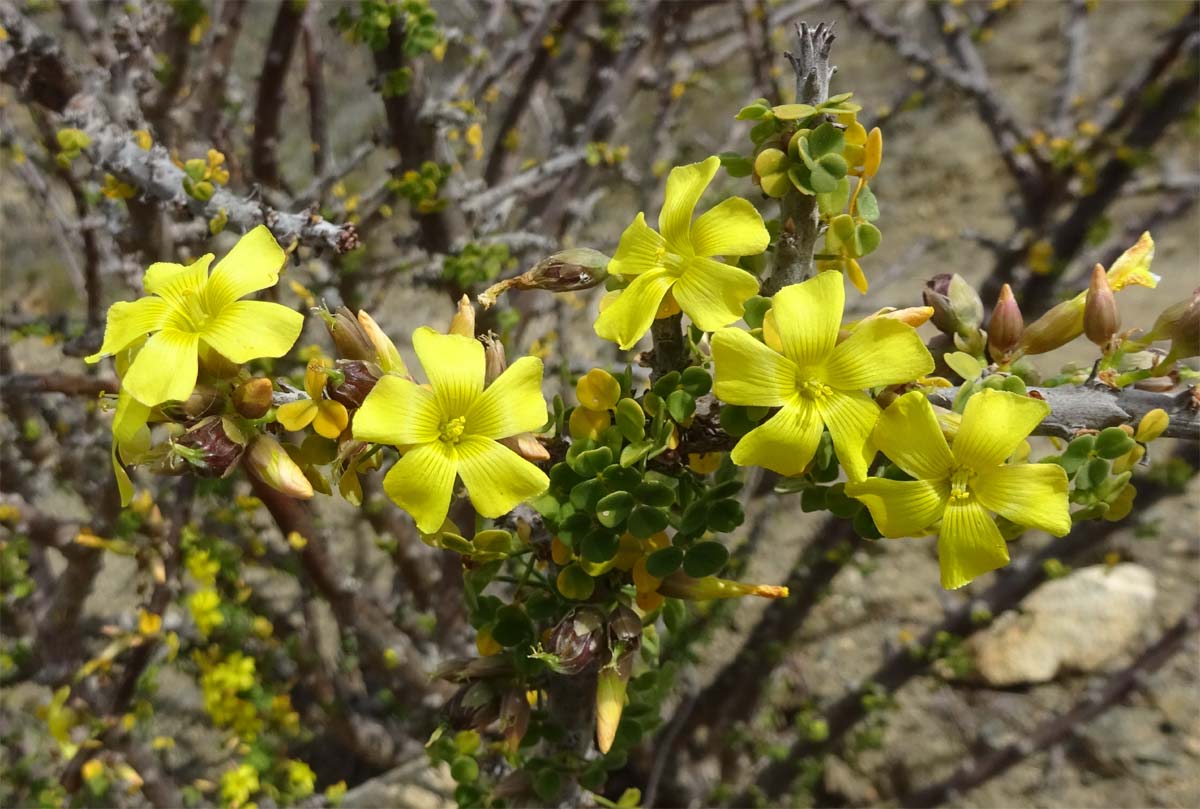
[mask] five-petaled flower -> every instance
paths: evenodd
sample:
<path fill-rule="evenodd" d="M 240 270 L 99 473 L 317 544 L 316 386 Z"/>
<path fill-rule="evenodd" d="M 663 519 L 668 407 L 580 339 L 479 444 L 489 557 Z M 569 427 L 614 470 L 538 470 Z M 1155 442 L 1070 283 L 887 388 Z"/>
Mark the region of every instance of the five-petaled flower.
<path fill-rule="evenodd" d="M 278 303 L 239 300 L 246 295 L 275 285 L 286 256 L 266 227 L 260 225 L 243 236 L 209 276 L 208 269 L 214 255 L 207 254 L 188 266 L 161 262 L 150 265 L 142 282 L 148 296 L 132 302 L 118 302 L 109 309 L 103 346 L 86 360 L 93 364 L 105 356 L 114 354 L 151 333 L 122 379 L 122 389 L 147 408 L 172 400 L 186 400 L 196 385 L 200 352 L 211 350 L 237 364 L 257 358 L 283 356 L 292 347 L 303 326 L 303 315 Z"/>
<path fill-rule="evenodd" d="M 846 492 L 865 503 L 881 533 L 887 537 L 920 536 L 937 532 L 942 586 L 948 589 L 960 588 L 978 576 L 1009 563 L 1007 544 L 987 510 L 993 511 L 1022 526 L 1038 528 L 1060 537 L 1071 529 L 1068 501 L 1068 481 L 1063 467 L 1051 464 L 1004 463 L 1051 410 L 1045 402 L 1013 393 L 984 389 L 969 398 L 952 447 L 948 445 L 929 402 L 919 390 L 901 396 L 881 415 L 873 437 L 880 450 L 914 480 L 896 480 L 874 477 L 846 486 Z"/>
<path fill-rule="evenodd" d="M 383 479 L 384 489 L 395 502 L 411 514 L 422 532 L 433 533 L 441 528 L 448 512 L 456 477 L 461 477 L 476 510 L 485 517 L 498 517 L 548 488 L 547 474 L 498 441 L 504 438 L 540 429 L 547 419 L 547 407 L 541 391 L 543 364 L 535 357 L 523 357 L 511 365 L 485 389 L 485 348 L 476 340 L 457 334 L 444 335 L 424 326 L 413 334 L 413 346 L 431 385 L 425 387 L 394 375 L 385 375 L 374 387 L 353 419 L 353 435 L 360 440 L 397 446 L 404 454 Z"/>
<path fill-rule="evenodd" d="M 314 358 L 309 361 L 305 375 L 305 388 L 309 398 L 283 404 L 278 409 L 276 415 L 278 422 L 290 431 L 300 431 L 311 423 L 316 433 L 328 439 L 336 439 L 345 429 L 349 421 L 348 411 L 344 405 L 336 401 L 324 398 L 323 394 L 328 377 L 327 364 L 323 359 Z"/>
<path fill-rule="evenodd" d="M 850 480 L 863 479 L 876 450 L 870 439 L 881 409 L 863 389 L 912 381 L 932 371 L 935 363 L 913 328 L 895 319 L 875 318 L 864 321 L 844 342 L 837 343 L 845 297 L 842 273 L 830 271 L 777 292 L 764 324 L 765 344 L 739 328 L 725 328 L 713 335 L 714 391 L 718 399 L 731 404 L 782 408 L 774 416 L 742 437 L 730 455 L 735 464 L 761 466 L 786 475 L 799 475 L 811 463 L 824 427 L 828 427 L 836 453 Z"/>
<path fill-rule="evenodd" d="M 608 264 L 608 273 L 634 278 L 600 314 L 593 327 L 600 337 L 617 342 L 623 350 L 631 348 L 649 329 L 665 297 L 670 292 L 681 309 L 703 331 L 714 331 L 741 318 L 745 301 L 758 292 L 758 282 L 752 274 L 712 258 L 716 256 L 747 256 L 760 254 L 769 244 L 769 235 L 757 210 L 749 201 L 738 197 L 728 198 L 692 221 L 696 204 L 718 169 L 721 161 L 715 155 L 702 162 L 674 168 L 668 176 L 664 203 L 658 219 L 661 235 L 649 227 L 642 212 L 623 233 L 613 259 Z"/>

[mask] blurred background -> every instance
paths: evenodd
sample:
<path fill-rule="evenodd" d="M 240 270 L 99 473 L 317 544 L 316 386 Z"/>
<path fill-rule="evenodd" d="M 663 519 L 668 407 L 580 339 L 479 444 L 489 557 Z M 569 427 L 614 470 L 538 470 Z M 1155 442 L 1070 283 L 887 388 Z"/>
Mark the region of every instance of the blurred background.
<path fill-rule="evenodd" d="M 46 715 L 54 692 L 135 620 L 155 573 L 136 549 L 154 529 L 111 508 L 108 415 L 96 400 L 112 370 L 82 363 L 98 346 L 108 305 L 136 296 L 147 264 L 224 252 L 261 211 L 280 212 L 297 243 L 278 299 L 302 309 L 322 303 L 368 309 L 411 361 L 408 335 L 421 324 L 446 329 L 454 303 L 568 245 L 614 252 L 620 233 L 640 210 L 656 217 L 669 167 L 724 153 L 752 154 L 748 124 L 733 117 L 758 96 L 779 103 L 794 98 L 793 74 L 784 56 L 799 20 L 835 24 L 833 93 L 853 92 L 864 124 L 884 130 L 884 165 L 874 182 L 884 241 L 864 264 L 870 292 L 847 302 L 849 313 L 920 304 L 923 283 L 937 273 L 958 273 L 977 286 L 989 308 L 1001 283 L 1012 283 L 1028 320 L 1084 288 L 1093 263 L 1106 264 L 1150 229 L 1160 287 L 1121 293 L 1123 328 L 1144 327 L 1200 283 L 1200 25 L 1195 2 L 791 2 L 787 0 L 402 3 L 407 40 L 376 20 L 382 2 L 2 0 L 0 49 L 0 270 L 2 274 L 3 605 L 0 803 L 56 803 L 63 766 L 70 760 Z M 1196 451 L 1156 442 L 1131 516 L 1046 551 L 1050 538 L 1032 531 L 1013 544 L 1014 569 L 949 594 L 939 588 L 933 539 L 867 543 L 755 475 L 745 491 L 746 524 L 730 541 L 742 566 L 738 579 L 790 584 L 793 599 L 703 610 L 655 735 L 610 776 L 610 794 L 637 785 L 647 805 L 708 805 L 736 800 L 766 762 L 781 762 L 788 784 L 766 793 L 766 802 L 871 806 L 910 800 L 968 763 L 1016 742 L 1019 762 L 1008 771 L 928 800 L 962 806 L 1193 806 L 1200 802 L 1200 710 L 1195 639 L 1120 704 L 1035 750 L 1036 729 L 1090 695 L 1190 608 L 1200 586 Z M 346 637 L 360 631 L 328 592 L 314 592 L 287 561 L 288 543 L 233 483 L 202 491 L 190 510 L 198 529 L 240 560 L 248 617 L 270 621 L 283 663 L 268 674 L 316 734 L 292 754 L 313 766 L 317 793 L 345 781 L 348 805 L 442 805 L 455 791 L 446 774 L 424 766 L 426 728 L 397 715 L 365 688 Z M 429 665 L 473 650 L 474 635 L 461 614 L 457 557 L 421 545 L 410 522 L 384 498 L 374 475 L 362 509 L 321 497 L 315 509 L 345 587 L 376 601 Z M 164 619 L 182 643 L 174 663 L 157 660 L 155 684 L 130 703 L 137 753 L 200 804 L 221 802 L 214 785 L 238 753 L 205 712 L 187 609 L 174 606 Z M 548 394 L 592 365 L 623 367 L 628 357 L 591 334 L 600 289 L 574 293 L 512 292 L 480 320 L 505 338 L 510 358 L 531 352 L 546 358 Z M 303 645 L 380 735 L 373 750 L 345 750 L 328 713 L 304 711 L 323 680 L 292 662 Z M 155 182 L 155 164 L 205 160 L 214 197 Z M 1080 341 L 1036 361 L 1045 377 L 1095 358 Z M 305 347 L 329 342 L 313 317 L 296 351 L 273 372 L 301 380 Z M 749 178 L 720 174 L 714 186 L 776 210 Z M 136 165 L 115 147 L 142 130 L 153 144 Z M 134 480 L 156 503 L 172 481 L 143 474 Z M 77 533 L 126 538 L 129 548 L 79 545 Z M 73 160 L 62 129 L 82 128 L 92 140 Z M 155 802 L 152 792 L 109 792 L 123 806 Z M 436 707 L 445 696 L 431 683 L 423 700 Z"/>

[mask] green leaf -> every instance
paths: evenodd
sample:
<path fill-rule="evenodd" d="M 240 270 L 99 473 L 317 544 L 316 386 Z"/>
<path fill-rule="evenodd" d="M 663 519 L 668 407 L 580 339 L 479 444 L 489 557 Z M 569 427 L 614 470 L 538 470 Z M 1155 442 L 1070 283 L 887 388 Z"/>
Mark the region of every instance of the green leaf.
<path fill-rule="evenodd" d="M 1135 440 L 1119 427 L 1109 427 L 1101 431 L 1096 438 L 1094 451 L 1101 458 L 1112 460 L 1119 458 L 1129 452 L 1136 444 Z"/>
<path fill-rule="evenodd" d="M 871 190 L 869 186 L 864 184 L 858 195 L 856 203 L 856 209 L 859 214 L 868 221 L 872 222 L 878 219 L 880 215 L 877 199 Z"/>
<path fill-rule="evenodd" d="M 965 380 L 973 380 L 978 378 L 984 369 L 983 364 L 975 357 L 964 352 L 953 352 L 945 354 L 943 358 L 946 364 L 957 374 Z"/>
<path fill-rule="evenodd" d="M 816 113 L 816 108 L 807 104 L 798 104 L 794 103 L 790 104 L 777 105 L 771 109 L 777 119 L 785 121 L 793 121 L 810 117 Z"/>
<path fill-rule="evenodd" d="M 801 491 L 801 510 L 808 513 L 826 510 L 827 506 L 827 488 L 822 486 L 812 486 Z"/>
<path fill-rule="evenodd" d="M 829 488 L 827 492 L 827 509 L 836 516 L 845 519 L 850 519 L 861 506 L 859 502 L 846 495 L 844 489 L 844 484 L 839 483 Z"/>
<path fill-rule="evenodd" d="M 598 502 L 604 495 L 604 490 L 600 481 L 593 479 L 584 481 L 573 488 L 570 494 L 570 502 L 579 512 L 590 511 L 596 508 Z"/>
<path fill-rule="evenodd" d="M 619 550 L 619 537 L 613 530 L 599 527 L 585 535 L 580 544 L 580 552 L 584 559 L 593 563 L 602 564 L 614 558 Z"/>
<path fill-rule="evenodd" d="M 690 366 L 684 370 L 681 376 L 681 386 L 694 397 L 699 397 L 708 393 L 712 386 L 712 378 L 704 368 L 697 366 Z"/>
<path fill-rule="evenodd" d="M 743 319 L 751 329 L 756 329 L 761 328 L 766 312 L 770 310 L 772 303 L 771 299 L 760 295 L 756 295 L 748 299 L 744 305 Z"/>
<path fill-rule="evenodd" d="M 680 372 L 676 371 L 670 371 L 662 376 L 658 381 L 653 384 L 652 391 L 658 396 L 664 398 L 677 389 L 681 378 Z"/>
<path fill-rule="evenodd" d="M 729 559 L 729 552 L 722 543 L 714 541 L 703 541 L 697 543 L 686 552 L 682 565 L 686 574 L 694 578 L 701 578 L 718 574 Z"/>
<path fill-rule="evenodd" d="M 625 491 L 616 491 L 600 499 L 595 508 L 596 517 L 600 524 L 608 528 L 616 528 L 626 521 L 635 504 L 633 495 Z"/>
<path fill-rule="evenodd" d="M 818 207 L 822 215 L 828 218 L 835 217 L 844 211 L 851 193 L 851 183 L 849 177 L 842 177 L 834 191 L 817 195 Z"/>
<path fill-rule="evenodd" d="M 583 452 L 579 457 L 579 462 L 575 470 L 586 477 L 594 477 L 613 462 L 613 453 L 607 446 Z"/>
<path fill-rule="evenodd" d="M 729 176 L 736 178 L 741 178 L 751 176 L 754 169 L 754 163 L 749 158 L 737 153 L 729 152 L 720 154 L 721 164 Z"/>
<path fill-rule="evenodd" d="M 684 550 L 672 546 L 655 551 L 646 558 L 646 569 L 649 574 L 657 578 L 664 578 L 679 569 L 684 559 Z"/>
<path fill-rule="evenodd" d="M 775 118 L 770 116 L 762 119 L 751 129 L 750 136 L 753 142 L 757 145 L 761 143 L 772 136 L 776 133 L 778 124 Z"/>
<path fill-rule="evenodd" d="M 840 180 L 846 177 L 848 166 L 844 158 L 840 154 L 832 153 L 823 156 L 818 159 L 818 163 L 826 172 Z"/>
<path fill-rule="evenodd" d="M 835 191 L 837 187 L 837 183 L 839 178 L 830 173 L 821 163 L 816 163 L 811 169 L 809 184 L 812 189 L 815 193 L 829 193 Z"/>
<path fill-rule="evenodd" d="M 496 614 L 496 620 L 492 630 L 492 638 L 502 646 L 511 647 L 530 642 L 533 637 L 533 626 L 523 609 L 515 605 L 507 605 L 500 608 Z"/>
<path fill-rule="evenodd" d="M 668 412 L 674 421 L 681 424 L 685 422 L 695 414 L 695 400 L 691 394 L 684 390 L 676 390 L 667 397 L 667 406 Z"/>
<path fill-rule="evenodd" d="M 595 586 L 594 580 L 577 563 L 572 563 L 560 571 L 556 584 L 559 592 L 565 597 L 572 600 L 585 600 L 593 594 Z"/>
<path fill-rule="evenodd" d="M 619 400 L 615 412 L 615 418 L 616 426 L 623 438 L 630 443 L 641 441 L 645 436 L 645 415 L 641 407 L 635 400 L 627 398 Z"/>
<path fill-rule="evenodd" d="M 760 120 L 771 110 L 763 105 L 755 103 L 743 107 L 735 116 L 735 120 Z"/>
<path fill-rule="evenodd" d="M 858 252 L 858 256 L 865 256 L 870 254 L 877 249 L 881 241 L 882 236 L 880 230 L 874 225 L 867 222 L 859 223 L 856 229 L 856 241 L 859 247 Z"/>
<path fill-rule="evenodd" d="M 640 539 L 646 539 L 665 529 L 670 521 L 666 512 L 654 507 L 643 505 L 637 505 L 632 511 L 628 519 L 627 528 L 632 535 Z"/>
<path fill-rule="evenodd" d="M 638 470 L 630 469 L 617 464 L 612 464 L 603 471 L 599 477 L 601 481 L 610 492 L 619 491 L 630 491 L 642 481 L 642 475 Z"/>
<path fill-rule="evenodd" d="M 844 149 L 845 142 L 843 131 L 831 123 L 825 122 L 816 128 L 808 137 L 808 145 L 811 155 L 814 159 L 836 153 L 840 154 Z"/>
<path fill-rule="evenodd" d="M 741 505 L 737 500 L 729 499 L 715 502 L 709 507 L 707 523 L 709 530 L 719 533 L 725 533 L 732 532 L 744 522 L 744 512 Z"/>
<path fill-rule="evenodd" d="M 660 482 L 647 480 L 638 485 L 634 490 L 633 494 L 636 499 L 643 504 L 659 508 L 665 508 L 675 503 L 675 491 L 668 486 Z"/>
<path fill-rule="evenodd" d="M 654 441 L 648 439 L 627 445 L 622 451 L 620 458 L 620 465 L 623 467 L 630 467 L 639 462 L 649 454 L 654 448 Z"/>
<path fill-rule="evenodd" d="M 705 501 L 696 501 L 687 506 L 681 518 L 679 525 L 679 533 L 686 536 L 693 536 L 701 534 L 705 529 L 708 519 L 709 504 Z"/>

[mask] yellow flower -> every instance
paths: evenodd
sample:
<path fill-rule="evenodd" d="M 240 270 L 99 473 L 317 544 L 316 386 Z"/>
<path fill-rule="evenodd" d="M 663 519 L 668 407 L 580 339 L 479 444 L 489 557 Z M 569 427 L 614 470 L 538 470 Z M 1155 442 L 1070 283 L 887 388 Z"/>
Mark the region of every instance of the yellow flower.
<path fill-rule="evenodd" d="M 622 235 L 616 254 L 608 265 L 608 273 L 634 277 L 632 281 L 598 317 L 593 328 L 600 337 L 617 342 L 623 350 L 631 348 L 648 330 L 664 298 L 670 290 L 682 311 L 703 331 L 713 331 L 740 319 L 745 301 L 758 291 L 758 280 L 751 274 L 711 257 L 759 255 L 769 244 L 769 236 L 759 213 L 749 201 L 738 197 L 728 198 L 692 221 L 695 206 L 721 164 L 718 157 L 672 169 L 667 181 L 665 200 L 659 218 L 660 235 L 648 226 L 642 212 Z"/>
<path fill-rule="evenodd" d="M 813 458 L 824 427 L 828 427 L 838 459 L 852 481 L 864 478 L 876 450 L 869 440 L 881 409 L 862 389 L 911 381 L 932 371 L 935 364 L 913 328 L 898 320 L 878 317 L 862 322 L 844 342 L 837 343 L 845 296 L 842 274 L 824 271 L 810 280 L 786 287 L 776 294 L 764 328 L 769 344 L 761 343 L 742 329 L 722 329 L 713 336 L 714 392 L 718 399 L 736 405 L 782 407 L 777 414 L 741 438 L 730 456 L 737 465 L 758 465 L 789 476 L 802 473 Z"/>
<path fill-rule="evenodd" d="M 884 453 L 915 480 L 872 478 L 846 486 L 846 493 L 864 502 L 885 537 L 921 536 L 937 531 L 942 586 L 948 589 L 961 587 L 980 575 L 1008 564 L 1009 556 L 1005 540 L 987 511 L 994 511 L 1020 526 L 1039 528 L 1060 537 L 1071 529 L 1066 472 L 1060 466 L 1049 464 L 1004 463 L 1051 410 L 1043 401 L 1007 392 L 984 389 L 969 399 L 952 448 L 947 444 L 931 405 L 918 390 L 899 397 L 880 417 L 873 439 Z"/>
<path fill-rule="evenodd" d="M 485 390 L 485 362 L 483 345 L 476 340 L 456 334 L 444 335 L 424 326 L 413 334 L 413 347 L 430 381 L 429 387 L 389 374 L 380 379 L 355 415 L 353 430 L 355 439 L 398 446 L 404 454 L 384 478 L 384 489 L 393 500 L 412 515 L 422 533 L 435 533 L 446 519 L 456 476 L 463 480 L 475 508 L 483 517 L 496 518 L 548 488 L 548 478 L 540 469 L 500 443 L 500 439 L 539 429 L 546 421 L 547 411 L 541 388 L 543 363 L 534 357 L 523 357 L 511 365 Z"/>
<path fill-rule="evenodd" d="M 234 809 L 246 803 L 252 795 L 258 792 L 260 788 L 259 776 L 257 770 L 249 764 L 244 763 L 235 768 L 227 771 L 221 777 L 221 796 L 225 803 Z"/>
<path fill-rule="evenodd" d="M 305 375 L 305 388 L 309 398 L 287 403 L 279 407 L 276 416 L 278 422 L 291 432 L 300 431 L 311 423 L 316 433 L 328 439 L 336 439 L 345 429 L 349 422 L 348 412 L 344 405 L 336 401 L 324 398 L 323 393 L 328 376 L 326 363 L 321 359 L 315 358 L 309 361 Z"/>
<path fill-rule="evenodd" d="M 214 589 L 201 589 L 191 595 L 188 601 L 188 606 L 198 630 L 203 637 L 207 637 L 215 627 L 224 623 L 224 617 L 220 610 L 220 596 Z"/>
<path fill-rule="evenodd" d="M 148 296 L 132 302 L 118 302 L 109 309 L 103 346 L 86 360 L 91 363 L 118 352 L 145 335 L 152 334 L 128 368 L 122 382 L 123 389 L 144 406 L 151 407 L 170 400 L 186 400 L 197 382 L 199 352 L 209 349 L 237 364 L 257 358 L 282 356 L 291 348 L 302 328 L 304 316 L 282 305 L 268 302 L 239 300 L 245 295 L 275 285 L 286 256 L 265 225 L 246 233 L 209 276 L 210 253 L 188 266 L 160 262 L 149 266 L 142 281 Z"/>

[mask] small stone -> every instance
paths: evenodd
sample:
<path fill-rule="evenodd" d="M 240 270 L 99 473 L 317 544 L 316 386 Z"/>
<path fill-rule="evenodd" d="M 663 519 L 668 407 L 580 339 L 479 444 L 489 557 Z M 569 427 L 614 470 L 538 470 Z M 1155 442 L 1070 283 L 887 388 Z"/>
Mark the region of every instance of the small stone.
<path fill-rule="evenodd" d="M 1156 594 L 1155 577 L 1146 567 L 1126 562 L 1111 568 L 1101 565 L 1080 569 L 1065 577 L 1044 583 L 1027 598 L 1019 611 L 1008 611 L 969 642 L 978 676 L 993 687 L 1050 681 L 1062 670 L 1089 672 L 1099 670 L 1135 644 L 1148 622 Z"/>

